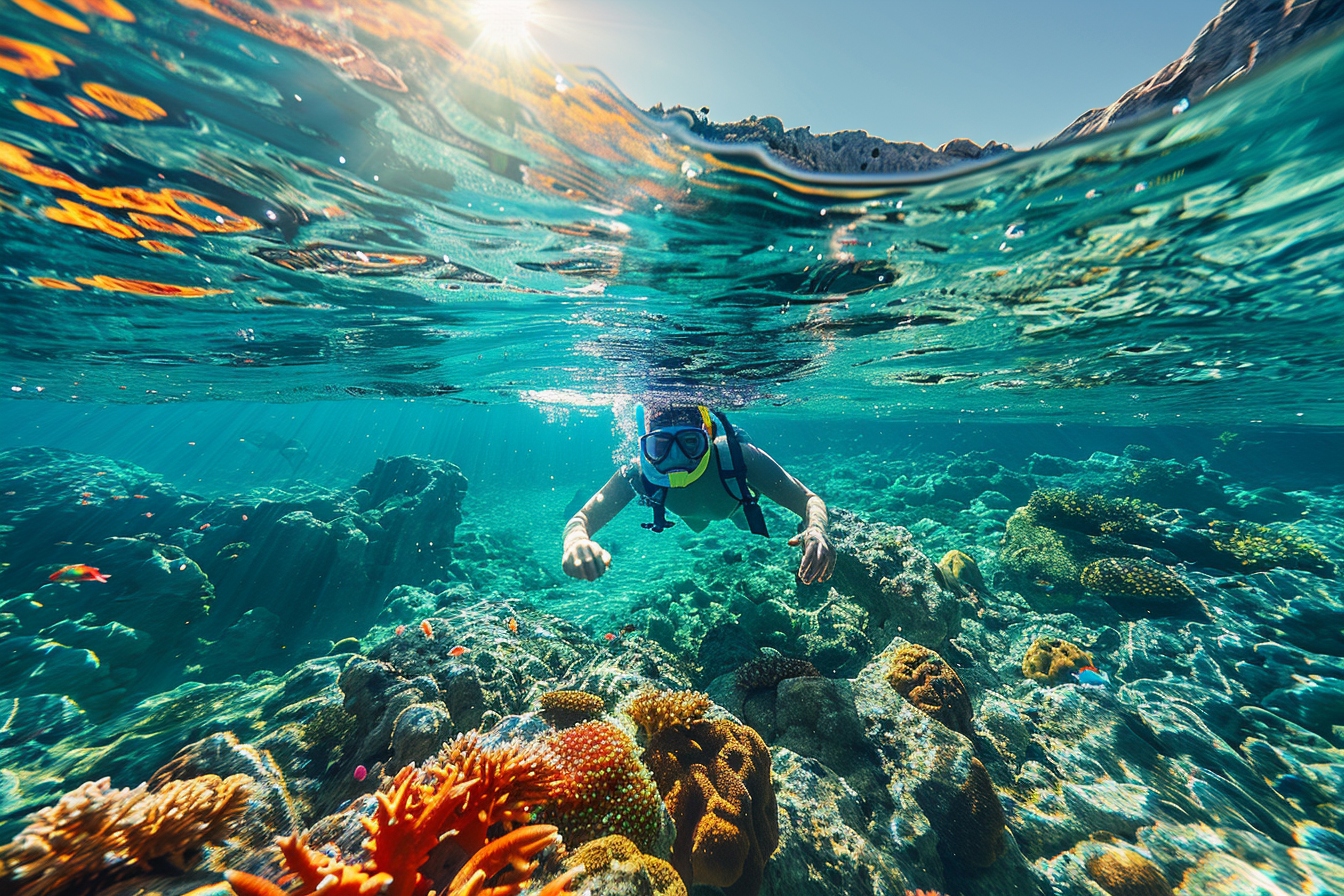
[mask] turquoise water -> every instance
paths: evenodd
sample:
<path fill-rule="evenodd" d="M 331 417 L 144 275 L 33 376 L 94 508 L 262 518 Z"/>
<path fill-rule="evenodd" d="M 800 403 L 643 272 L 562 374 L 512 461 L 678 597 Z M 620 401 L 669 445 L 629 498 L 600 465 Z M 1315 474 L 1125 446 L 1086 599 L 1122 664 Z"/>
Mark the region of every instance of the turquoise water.
<path fill-rule="evenodd" d="M 428 3 L 77 2 L 57 8 L 31 1 L 0 8 L 0 320 L 0 402 L 0 834 L 17 835 L 32 813 L 89 779 L 132 788 L 186 747 L 195 773 L 248 773 L 254 800 L 228 841 L 187 862 L 105 860 L 50 892 L 109 892 L 127 878 L 167 893 L 216 886 L 225 867 L 281 879 L 272 838 L 314 828 L 355 856 L 361 794 L 474 727 L 537 740 L 540 694 L 572 688 L 604 696 L 609 720 L 634 731 L 620 703 L 643 686 L 704 690 L 770 748 L 781 846 L 764 865 L 763 893 L 1102 893 L 1097 856 L 1139 855 L 1182 894 L 1344 893 L 1338 790 L 1344 779 L 1344 595 L 1334 570 L 1344 557 L 1344 286 L 1344 42 L 1320 43 L 1185 110 L 1091 139 L 934 175 L 880 180 L 791 173 L 748 147 L 710 147 L 641 113 L 599 75 L 487 46 L 462 8 Z M 674 395 L 718 406 L 829 505 L 843 567 L 829 585 L 799 584 L 792 514 L 768 502 L 769 542 L 728 523 L 649 534 L 635 505 L 596 535 L 613 564 L 594 585 L 565 577 L 560 562 L 564 521 L 634 452 L 634 404 Z M 977 721 L 969 737 L 930 720 L 885 685 L 886 663 L 907 640 L 936 651 L 964 680 Z M 986 768 L 1007 820 L 987 866 L 954 842 L 972 822 L 929 782 L 966 779 L 972 755 Z M 1077 642 L 1109 683 L 1024 678 L 1022 659 L 1038 636 Z M 1168 603 L 1096 585 L 1095 562 L 1145 562 L 1191 593 Z M 763 694 L 733 687 L 742 663 L 779 654 L 813 662 L 823 683 L 789 678 Z M 1142 527 L 1120 529 L 1095 502 L 1084 522 L 1038 510 L 1059 489 L 1140 509 Z M 973 557 L 984 578 L 953 583 L 930 566 L 953 549 Z M 227 730 L 268 760 L 226 760 L 204 740 Z M 1 892 L 34 896 L 11 851 L 0 849 Z M 111 573 L 109 582 L 54 583 L 49 574 L 81 562 Z M 408 704 L 433 721 L 416 740 L 395 725 Z M 380 689 L 348 671 L 373 659 L 392 672 Z"/>

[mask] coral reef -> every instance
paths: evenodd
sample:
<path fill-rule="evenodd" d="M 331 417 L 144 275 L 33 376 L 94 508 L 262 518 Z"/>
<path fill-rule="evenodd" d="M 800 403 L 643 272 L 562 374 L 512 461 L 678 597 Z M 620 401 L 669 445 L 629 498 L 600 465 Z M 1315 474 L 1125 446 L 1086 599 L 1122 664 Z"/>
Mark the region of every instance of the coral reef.
<path fill-rule="evenodd" d="M 770 750 L 753 729 L 727 719 L 678 721 L 669 712 L 658 716 L 669 723 L 653 729 L 643 756 L 674 820 L 677 836 L 672 848 L 671 863 L 688 887 L 700 884 L 720 887 L 730 896 L 756 896 L 761 886 L 766 861 L 779 845 L 778 809 L 771 780 Z"/>
<path fill-rule="evenodd" d="M 713 703 L 707 694 L 691 691 L 664 691 L 646 690 L 635 695 L 625 707 L 625 711 L 635 723 L 642 728 L 646 737 L 651 740 L 662 731 L 669 728 L 682 728 L 703 717 Z"/>
<path fill-rule="evenodd" d="M 751 660 L 738 667 L 734 675 L 735 686 L 744 692 L 773 689 L 783 680 L 800 677 L 817 677 L 821 674 L 809 660 L 780 656 L 766 656 Z"/>
<path fill-rule="evenodd" d="M 911 704 L 950 729 L 970 737 L 974 735 L 972 718 L 973 713 L 968 692 L 957 673 L 937 652 L 917 644 L 907 644 L 898 648 L 890 658 L 887 671 L 887 679 L 893 689 Z"/>
<path fill-rule="evenodd" d="M 146 783 L 134 788 L 112 789 L 108 778 L 86 783 L 63 796 L 55 805 L 36 812 L 12 842 L 0 848 L 0 879 L 14 896 L 38 896 L 69 891 L 75 887 L 87 889 L 116 878 L 150 872 L 161 859 L 169 867 L 185 867 L 203 845 L 223 839 L 245 807 L 251 779 L 241 774 L 222 779 L 212 774 L 184 781 L 168 780 L 152 792 Z"/>
<path fill-rule="evenodd" d="M 1173 890 L 1159 868 L 1148 859 L 1136 852 L 1125 849 L 1106 849 L 1088 860 L 1086 866 L 1087 875 L 1111 896 L 1172 896 Z"/>
<path fill-rule="evenodd" d="M 1263 525 L 1245 522 L 1239 523 L 1214 522 L 1209 527 L 1208 544 L 1214 554 L 1229 568 L 1247 571 L 1261 571 L 1279 567 L 1305 570 L 1328 576 L 1335 575 L 1335 567 L 1321 546 L 1290 525 Z"/>
<path fill-rule="evenodd" d="M 583 866 L 585 870 L 579 881 L 592 893 L 628 892 L 644 896 L 687 896 L 687 888 L 674 868 L 666 861 L 644 853 L 631 841 L 617 834 L 588 842 L 572 852 L 565 862 L 567 867 Z"/>
<path fill-rule="evenodd" d="M 658 844 L 662 828 L 662 811 L 658 789 L 648 771 L 639 761 L 636 744 L 628 734 L 606 721 L 596 720 L 565 728 L 548 736 L 544 742 L 549 752 L 548 762 L 555 774 L 551 800 L 542 814 L 543 819 L 557 826 L 570 847 L 614 834 L 626 837 L 642 852 L 653 852 Z"/>
<path fill-rule="evenodd" d="M 1148 516 L 1160 508 L 1131 499 L 1108 499 L 1100 495 L 1085 496 L 1073 490 L 1058 488 L 1036 490 L 1025 507 L 1036 522 L 1056 528 L 1064 528 L 1090 535 L 1111 535 L 1121 537 L 1130 537 L 1153 531 Z"/>
<path fill-rule="evenodd" d="M 570 727 L 595 718 L 603 714 L 606 709 L 606 701 L 600 696 L 581 691 L 567 690 L 545 692 L 538 698 L 541 714 L 549 723 L 558 728 Z"/>
<path fill-rule="evenodd" d="M 1093 665 L 1093 656 L 1072 642 L 1058 638 L 1042 638 L 1035 639 L 1022 659 L 1022 673 L 1024 677 L 1041 682 L 1056 683 L 1067 680 L 1071 674 L 1086 666 Z"/>
<path fill-rule="evenodd" d="M 1088 564 L 1080 573 L 1080 582 L 1085 587 L 1103 594 L 1150 604 L 1178 603 L 1194 598 L 1194 592 L 1176 573 L 1149 561 L 1139 561 L 1115 558 L 1105 558 Z"/>

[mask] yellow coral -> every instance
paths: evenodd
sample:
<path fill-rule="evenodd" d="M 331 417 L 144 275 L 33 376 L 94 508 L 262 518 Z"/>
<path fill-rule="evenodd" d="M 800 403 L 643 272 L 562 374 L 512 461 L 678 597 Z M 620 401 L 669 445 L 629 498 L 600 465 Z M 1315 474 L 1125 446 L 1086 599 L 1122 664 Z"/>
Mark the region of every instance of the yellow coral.
<path fill-rule="evenodd" d="M 659 858 L 642 853 L 633 842 L 618 834 L 587 842 L 566 860 L 566 866 L 571 868 L 583 865 L 588 875 L 594 875 L 616 866 L 636 876 L 646 875 L 653 896 L 686 896 L 687 888 L 671 864 Z"/>
<path fill-rule="evenodd" d="M 1111 896 L 1172 896 L 1173 890 L 1163 874 L 1152 862 L 1138 853 L 1125 849 L 1108 849 L 1088 860 L 1086 867 L 1088 876 Z"/>
<path fill-rule="evenodd" d="M 604 699 L 597 695 L 581 691 L 560 690 L 541 694 L 539 701 L 542 716 L 556 728 L 566 728 L 597 717 L 605 713 L 606 705 Z"/>
<path fill-rule="evenodd" d="M 0 848 L 0 879 L 16 884 L 13 896 L 37 896 L 80 888 L 91 889 L 94 882 L 147 871 L 152 860 L 164 858 L 181 865 L 203 844 L 221 841 L 246 806 L 248 789 L 253 779 L 241 774 L 222 779 L 215 775 L 168 781 L 152 793 L 145 783 L 136 788 L 112 789 L 108 778 L 86 783 L 62 797 L 55 805 L 38 811 L 10 844 Z"/>
<path fill-rule="evenodd" d="M 968 693 L 960 678 L 939 654 L 923 645 L 907 644 L 898 649 L 891 657 L 886 678 L 893 688 L 911 704 L 947 727 L 969 737 L 973 736 L 972 709 Z"/>
<path fill-rule="evenodd" d="M 1134 598 L 1152 602 L 1176 602 L 1193 598 L 1195 593 L 1180 577 L 1170 570 L 1155 563 L 1116 558 L 1105 558 L 1089 564 L 1081 571 L 1080 580 L 1084 587 L 1107 594 Z"/>
<path fill-rule="evenodd" d="M 1022 663 L 1022 672 L 1024 677 L 1039 681 L 1057 682 L 1084 667 L 1094 665 L 1093 656 L 1070 641 L 1054 638 L 1037 638 L 1027 650 Z"/>
<path fill-rule="evenodd" d="M 661 731 L 669 727 L 682 726 L 702 718 L 713 703 L 706 694 L 692 691 L 659 691 L 647 690 L 639 693 L 632 699 L 626 709 L 627 714 L 642 727 L 647 737 L 651 739 Z"/>

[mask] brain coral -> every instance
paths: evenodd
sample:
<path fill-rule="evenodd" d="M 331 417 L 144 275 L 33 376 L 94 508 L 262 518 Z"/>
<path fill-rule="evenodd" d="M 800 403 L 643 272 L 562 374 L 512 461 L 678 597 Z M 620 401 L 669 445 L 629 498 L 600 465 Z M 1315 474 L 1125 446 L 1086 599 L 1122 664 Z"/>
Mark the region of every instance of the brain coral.
<path fill-rule="evenodd" d="M 605 713 L 606 705 L 602 697 L 582 691 L 560 690 L 541 694 L 539 701 L 542 716 L 556 728 L 566 728 L 595 718 Z"/>
<path fill-rule="evenodd" d="M 1088 876 L 1111 896 L 1173 896 L 1173 890 L 1163 874 L 1153 863 L 1138 853 L 1124 849 L 1108 849 L 1089 859 L 1086 866 Z"/>
<path fill-rule="evenodd" d="M 617 833 L 630 840 L 642 851 L 653 851 L 659 837 L 662 821 L 658 791 L 648 771 L 639 761 L 636 744 L 628 734 L 610 723 L 598 720 L 586 722 L 552 733 L 545 741 L 551 755 L 550 763 L 557 775 L 551 805 L 544 811 L 544 818 L 559 828 L 568 844 L 572 846 Z"/>
<path fill-rule="evenodd" d="M 935 651 L 917 644 L 908 644 L 899 648 L 893 656 L 888 667 L 887 680 L 896 691 L 911 704 L 951 729 L 969 736 L 973 736 L 972 709 L 966 688 L 957 674 Z"/>
<path fill-rule="evenodd" d="M 1125 597 L 1153 603 L 1172 603 L 1194 598 L 1194 592 L 1177 574 L 1155 563 L 1117 558 L 1105 558 L 1089 564 L 1082 570 L 1080 581 L 1084 587 L 1106 594 Z"/>
<path fill-rule="evenodd" d="M 767 690 L 774 689 L 781 681 L 791 678 L 821 676 L 818 670 L 809 660 L 778 656 L 765 656 L 748 661 L 737 668 L 735 675 L 735 683 L 737 688 L 744 691 Z"/>
<path fill-rule="evenodd" d="M 600 876 L 608 872 L 647 879 L 647 891 L 653 896 L 686 896 L 687 888 L 674 868 L 666 861 L 643 853 L 627 838 L 617 835 L 613 835 L 585 843 L 566 860 L 566 867 L 584 866 L 588 878 Z M 591 888 L 596 893 L 607 892 L 599 882 Z"/>
<path fill-rule="evenodd" d="M 1094 665 L 1092 655 L 1071 642 L 1063 639 L 1042 637 L 1036 639 L 1028 649 L 1022 662 L 1022 672 L 1025 677 L 1042 682 L 1060 682 L 1081 668 Z"/>
<path fill-rule="evenodd" d="M 764 864 L 778 846 L 778 810 L 771 779 L 771 756 L 763 740 L 753 729 L 730 720 L 696 720 L 663 728 L 652 735 L 644 756 L 675 823 L 677 836 L 672 848 L 672 864 L 688 887 L 699 884 L 721 887 L 730 896 L 755 896 L 762 884 Z"/>
<path fill-rule="evenodd" d="M 626 707 L 627 714 L 642 727 L 647 737 L 652 738 L 660 731 L 669 727 L 683 726 L 691 721 L 702 718 L 713 703 L 706 694 L 692 691 L 662 691 L 646 690 L 637 694 Z"/>
<path fill-rule="evenodd" d="M 170 780 L 151 793 L 145 783 L 136 788 L 111 789 L 109 778 L 84 784 L 61 797 L 56 805 L 37 811 L 10 844 L 0 847 L 0 891 L 17 896 L 36 896 L 60 892 L 93 892 L 97 882 L 150 871 L 153 859 L 168 859 L 182 868 L 195 851 L 205 843 L 222 841 L 247 804 L 250 777 L 240 774 L 223 779 L 211 774 L 183 781 Z"/>

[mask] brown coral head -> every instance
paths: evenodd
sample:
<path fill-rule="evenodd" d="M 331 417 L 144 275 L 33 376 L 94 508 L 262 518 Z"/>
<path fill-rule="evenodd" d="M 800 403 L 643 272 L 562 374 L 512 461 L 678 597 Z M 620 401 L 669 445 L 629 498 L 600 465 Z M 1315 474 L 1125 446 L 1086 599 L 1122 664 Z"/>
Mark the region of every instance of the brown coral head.
<path fill-rule="evenodd" d="M 707 694 L 693 691 L 665 691 L 645 690 L 635 695 L 625 709 L 630 718 L 642 727 L 647 738 L 652 739 L 665 728 L 684 727 L 693 721 L 701 719 L 713 704 Z"/>
<path fill-rule="evenodd" d="M 600 716 L 606 711 L 606 702 L 601 696 L 581 691 L 567 690 L 561 690 L 544 693 L 538 698 L 543 718 L 555 728 L 567 728 Z"/>
<path fill-rule="evenodd" d="M 1111 896 L 1173 896 L 1172 888 L 1159 868 L 1152 862 L 1138 853 L 1130 850 L 1109 848 L 1089 859 L 1086 866 L 1088 876 Z"/>
<path fill-rule="evenodd" d="M 887 672 L 887 680 L 896 691 L 911 704 L 952 730 L 957 731 L 969 737 L 973 736 L 972 710 L 968 693 L 959 676 L 935 651 L 921 645 L 908 644 L 899 648 L 892 657 Z"/>
<path fill-rule="evenodd" d="M 735 684 L 738 689 L 747 692 L 762 690 L 772 690 L 783 680 L 801 677 L 820 677 L 820 672 L 809 660 L 779 656 L 763 656 L 749 661 L 739 666 L 735 673 Z"/>
<path fill-rule="evenodd" d="M 587 842 L 564 861 L 567 869 L 583 865 L 585 878 L 601 877 L 608 874 L 621 878 L 633 878 L 640 883 L 638 892 L 649 892 L 654 896 L 686 896 L 687 889 L 677 872 L 669 863 L 659 858 L 645 854 L 630 840 L 620 835 L 612 835 Z M 593 892 L 603 892 L 594 885 Z M 643 885 L 647 879 L 647 890 Z"/>
<path fill-rule="evenodd" d="M 56 892 L 91 891 L 103 882 L 150 870 L 152 860 L 168 859 L 182 867 L 203 844 L 221 841 L 246 807 L 251 778 L 241 774 L 222 779 L 214 774 L 167 783 L 152 793 L 144 783 L 136 788 L 112 789 L 108 778 L 84 784 L 61 797 L 57 803 L 31 815 L 27 826 L 7 845 L 0 848 L 0 877 L 16 885 L 13 896 L 42 896 Z"/>
<path fill-rule="evenodd" d="M 1024 677 L 1043 682 L 1052 683 L 1067 680 L 1068 676 L 1082 668 L 1095 665 L 1092 655 L 1073 643 L 1063 639 L 1042 637 L 1036 639 L 1028 649 L 1023 659 L 1022 670 Z"/>

